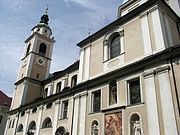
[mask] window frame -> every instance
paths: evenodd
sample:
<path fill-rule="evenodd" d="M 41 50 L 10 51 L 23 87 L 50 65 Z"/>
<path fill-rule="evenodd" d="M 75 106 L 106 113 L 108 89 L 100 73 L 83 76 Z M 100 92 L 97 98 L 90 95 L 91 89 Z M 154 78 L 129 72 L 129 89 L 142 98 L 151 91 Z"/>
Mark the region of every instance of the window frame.
<path fill-rule="evenodd" d="M 119 33 L 116 32 L 112 34 L 109 39 L 109 47 L 108 45 L 109 52 L 109 59 L 112 59 L 119 56 L 121 53 L 121 42 L 120 38 L 121 38 Z M 117 39 L 116 38 L 120 39 L 119 40 L 119 44 L 115 45 L 117 44 L 115 44 Z M 116 48 L 118 47 L 118 49 L 116 50 L 113 49 Z M 118 54 L 114 54 L 117 52 L 118 52 Z"/>
<path fill-rule="evenodd" d="M 58 93 L 62 91 L 62 82 L 60 80 L 56 85 L 56 93 Z"/>
<path fill-rule="evenodd" d="M 107 33 L 104 38 L 103 45 L 103 62 L 105 62 L 113 59 L 122 55 L 122 53 L 123 55 L 125 51 L 124 48 L 124 30 L 122 28 L 118 27 L 114 28 L 114 30 L 107 32 Z M 111 41 L 112 41 L 114 37 L 117 37 L 115 36 L 119 36 L 119 55 L 115 56 L 116 57 L 111 57 L 110 50 Z"/>
<path fill-rule="evenodd" d="M 44 119 L 43 123 L 42 123 L 42 129 L 46 129 L 46 128 L 52 128 L 52 121 L 50 117 L 48 117 Z M 50 123 L 47 122 L 50 122 Z M 48 124 L 50 124 L 48 125 Z M 47 126 L 48 125 L 48 126 Z M 50 125 L 50 126 L 49 126 Z"/>
<path fill-rule="evenodd" d="M 71 87 L 73 87 L 77 85 L 77 75 L 73 75 L 71 78 Z"/>
<path fill-rule="evenodd" d="M 99 89 L 97 90 L 92 92 L 91 95 L 91 105 L 92 103 L 91 108 L 91 113 L 100 113 L 102 108 L 101 107 L 102 102 L 101 97 L 102 99 L 102 94 L 101 89 Z M 94 94 L 98 94 L 96 93 L 100 93 L 100 96 L 99 103 L 100 101 L 99 106 L 99 110 L 95 111 L 96 106 L 95 108 L 96 105 L 94 104 L 95 102 Z"/>
<path fill-rule="evenodd" d="M 142 77 L 138 76 L 131 79 L 128 79 L 127 82 L 127 102 L 128 106 L 134 106 L 142 103 L 143 101 L 142 89 L 142 85 L 141 78 Z M 139 85 L 140 91 L 139 89 L 140 97 L 140 102 L 135 103 L 131 103 L 131 99 L 130 88 L 130 83 L 134 81 L 137 81 L 135 80 L 139 80 Z"/>
<path fill-rule="evenodd" d="M 18 125 L 17 132 L 23 132 L 24 131 L 24 127 L 22 123 Z"/>
<path fill-rule="evenodd" d="M 47 45 L 45 43 L 41 43 L 39 46 L 39 55 L 44 56 L 46 55 L 47 51 Z"/>
<path fill-rule="evenodd" d="M 69 100 L 64 100 L 63 102 L 62 100 L 61 109 L 61 114 L 60 119 L 68 119 L 68 112 L 69 108 L 68 110 L 69 104 Z M 67 106 L 64 105 L 68 104 L 67 105 Z M 65 108 L 66 106 L 66 110 Z M 65 112 L 66 112 L 66 113 L 65 114 Z"/>

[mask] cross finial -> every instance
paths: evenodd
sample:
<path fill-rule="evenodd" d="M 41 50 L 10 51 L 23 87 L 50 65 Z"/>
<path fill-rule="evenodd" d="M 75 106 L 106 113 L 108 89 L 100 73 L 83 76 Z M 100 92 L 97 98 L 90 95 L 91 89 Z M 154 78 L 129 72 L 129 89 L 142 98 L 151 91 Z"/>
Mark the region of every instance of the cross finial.
<path fill-rule="evenodd" d="M 89 27 L 88 36 L 92 35 L 91 34 L 90 28 Z"/>
<path fill-rule="evenodd" d="M 45 14 L 48 14 L 48 3 L 46 9 Z"/>

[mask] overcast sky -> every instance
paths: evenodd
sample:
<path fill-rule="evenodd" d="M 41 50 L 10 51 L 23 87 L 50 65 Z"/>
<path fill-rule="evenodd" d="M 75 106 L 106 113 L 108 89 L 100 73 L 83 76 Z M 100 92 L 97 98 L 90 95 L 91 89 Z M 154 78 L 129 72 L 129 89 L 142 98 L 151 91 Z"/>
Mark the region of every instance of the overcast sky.
<path fill-rule="evenodd" d="M 50 21 L 49 20 L 49 25 L 52 29 L 56 42 L 54 47 L 53 52 L 51 67 L 51 73 L 57 71 L 61 70 L 65 68 L 69 65 L 76 61 L 79 57 L 79 48 L 75 45 L 88 36 L 88 32 L 90 28 L 91 34 L 104 27 L 116 19 L 118 6 L 122 4 L 122 0 L 0 0 L 0 89 L 10 96 L 12 96 L 15 87 L 14 84 L 16 81 L 20 63 L 24 49 L 24 42 L 27 37 L 30 36 L 31 29 L 40 21 L 40 17 L 44 14 L 47 3 L 49 5 L 49 9 L 48 13 Z"/>

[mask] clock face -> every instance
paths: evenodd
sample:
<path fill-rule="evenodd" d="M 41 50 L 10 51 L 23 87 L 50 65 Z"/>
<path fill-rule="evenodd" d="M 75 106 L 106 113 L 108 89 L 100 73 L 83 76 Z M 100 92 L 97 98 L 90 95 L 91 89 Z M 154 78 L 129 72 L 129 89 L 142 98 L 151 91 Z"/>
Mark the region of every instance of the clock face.
<path fill-rule="evenodd" d="M 39 58 L 38 57 L 37 62 L 39 65 L 44 65 L 45 61 L 43 58 Z"/>

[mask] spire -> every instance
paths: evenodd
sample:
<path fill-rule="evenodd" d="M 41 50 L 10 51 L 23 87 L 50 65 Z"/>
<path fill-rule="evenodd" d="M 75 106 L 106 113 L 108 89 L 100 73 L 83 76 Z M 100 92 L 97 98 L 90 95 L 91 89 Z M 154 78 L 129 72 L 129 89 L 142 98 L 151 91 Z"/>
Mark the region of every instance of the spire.
<path fill-rule="evenodd" d="M 44 23 L 48 25 L 49 18 L 48 17 L 48 4 L 45 12 L 45 13 L 41 18 L 40 23 Z"/>

